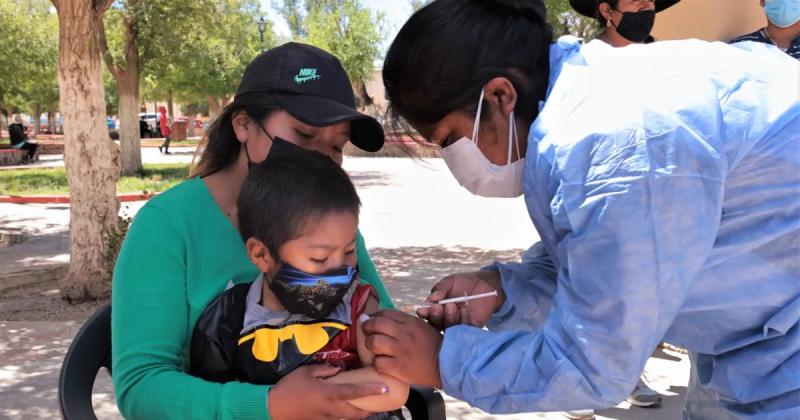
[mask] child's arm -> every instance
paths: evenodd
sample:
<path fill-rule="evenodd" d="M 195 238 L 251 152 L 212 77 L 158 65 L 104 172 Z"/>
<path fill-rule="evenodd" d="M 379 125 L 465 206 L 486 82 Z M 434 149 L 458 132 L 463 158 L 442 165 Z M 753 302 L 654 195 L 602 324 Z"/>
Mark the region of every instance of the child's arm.
<path fill-rule="evenodd" d="M 376 412 L 382 412 L 395 410 L 401 408 L 407 400 L 409 392 L 409 385 L 393 377 L 380 374 L 371 366 L 375 356 L 365 346 L 365 336 L 362 329 L 362 321 L 359 320 L 357 326 L 357 349 L 363 368 L 340 373 L 328 380 L 335 383 L 384 383 L 389 389 L 387 394 L 372 396 L 349 401 L 354 406 L 365 411 Z M 371 297 L 366 305 L 365 314 L 372 314 L 379 311 L 379 303 Z"/>

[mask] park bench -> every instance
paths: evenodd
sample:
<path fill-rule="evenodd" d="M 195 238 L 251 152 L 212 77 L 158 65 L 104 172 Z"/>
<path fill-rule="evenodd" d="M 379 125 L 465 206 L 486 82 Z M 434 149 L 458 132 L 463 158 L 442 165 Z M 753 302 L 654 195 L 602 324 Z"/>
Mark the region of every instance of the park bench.
<path fill-rule="evenodd" d="M 0 166 L 14 166 L 22 164 L 23 161 L 27 154 L 27 151 L 13 148 L 9 145 L 0 145 Z M 33 160 L 37 161 L 39 157 L 38 151 L 34 156 Z"/>
<path fill-rule="evenodd" d="M 96 420 L 92 403 L 92 391 L 96 377 L 101 368 L 107 369 L 108 373 L 112 374 L 111 355 L 111 305 L 104 305 L 84 323 L 71 344 L 62 364 L 58 386 L 58 396 L 62 417 L 66 420 Z M 444 401 L 440 393 L 434 389 L 413 386 L 405 405 L 411 414 L 413 420 L 446 420 Z"/>

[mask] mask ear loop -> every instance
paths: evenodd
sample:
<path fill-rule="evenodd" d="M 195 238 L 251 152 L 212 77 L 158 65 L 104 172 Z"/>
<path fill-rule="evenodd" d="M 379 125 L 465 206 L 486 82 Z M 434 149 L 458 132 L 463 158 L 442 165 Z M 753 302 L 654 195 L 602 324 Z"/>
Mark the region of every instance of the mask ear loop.
<path fill-rule="evenodd" d="M 522 158 L 520 150 L 519 143 L 515 121 L 514 115 L 514 111 L 512 110 L 509 121 L 509 133 L 508 144 L 509 144 L 507 164 L 511 164 L 512 154 L 512 137 L 514 141 L 513 143 L 516 149 L 517 154 L 518 158 Z"/>
<path fill-rule="evenodd" d="M 478 134 L 480 121 L 482 110 L 482 105 L 484 97 L 484 91 L 482 87 L 480 97 L 473 129 L 472 138 L 473 141 L 477 146 L 478 142 Z"/>
<path fill-rule="evenodd" d="M 521 159 L 522 159 L 522 149 L 519 148 L 519 134 L 517 134 L 517 120 L 512 116 L 515 114 L 511 113 L 512 117 L 511 118 L 514 122 L 514 145 L 517 149 L 517 157 Z"/>
<path fill-rule="evenodd" d="M 274 139 L 267 131 L 263 126 L 263 125 L 254 121 L 269 139 L 270 139 L 271 143 L 274 143 Z M 244 143 L 244 148 L 248 163 L 251 164 L 253 163 L 249 155 L 249 152 L 247 147 L 247 143 Z"/>
<path fill-rule="evenodd" d="M 249 155 L 248 149 L 247 147 L 247 143 L 244 143 L 244 148 L 248 164 L 252 164 L 252 161 Z"/>

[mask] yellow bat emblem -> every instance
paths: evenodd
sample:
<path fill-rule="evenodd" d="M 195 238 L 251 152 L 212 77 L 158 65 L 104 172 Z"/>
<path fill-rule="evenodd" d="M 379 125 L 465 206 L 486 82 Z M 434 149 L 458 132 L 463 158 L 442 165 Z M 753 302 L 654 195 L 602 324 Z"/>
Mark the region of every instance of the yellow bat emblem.
<path fill-rule="evenodd" d="M 260 327 L 251 333 L 240 338 L 238 342 L 239 346 L 250 340 L 254 340 L 252 344 L 252 353 L 255 358 L 263 362 L 272 362 L 277 358 L 281 343 L 292 340 L 301 354 L 308 355 L 315 353 L 327 345 L 330 340 L 340 331 L 346 330 L 349 325 L 336 322 L 326 321 L 310 324 L 294 324 L 278 327 L 272 327 L 268 326 Z"/>

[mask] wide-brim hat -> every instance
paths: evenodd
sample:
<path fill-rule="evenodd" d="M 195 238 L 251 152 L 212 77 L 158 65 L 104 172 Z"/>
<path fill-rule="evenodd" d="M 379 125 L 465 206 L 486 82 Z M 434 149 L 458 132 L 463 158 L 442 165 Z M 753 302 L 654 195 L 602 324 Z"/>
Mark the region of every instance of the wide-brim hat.
<path fill-rule="evenodd" d="M 575 11 L 584 16 L 594 19 L 598 17 L 598 4 L 607 0 L 570 0 L 570 5 Z M 660 12 L 680 2 L 680 0 L 655 0 L 655 9 L 656 13 Z"/>
<path fill-rule="evenodd" d="M 317 127 L 323 127 L 347 121 L 351 124 L 350 141 L 362 150 L 373 152 L 380 150 L 384 143 L 384 134 L 383 127 L 375 118 L 357 111 L 354 93 L 348 75 L 337 58 L 321 49 L 305 44 L 291 42 L 267 51 L 258 56 L 246 69 L 234 99 L 234 103 L 247 97 L 252 101 L 262 97 L 277 103 L 279 107 L 303 123 Z"/>

